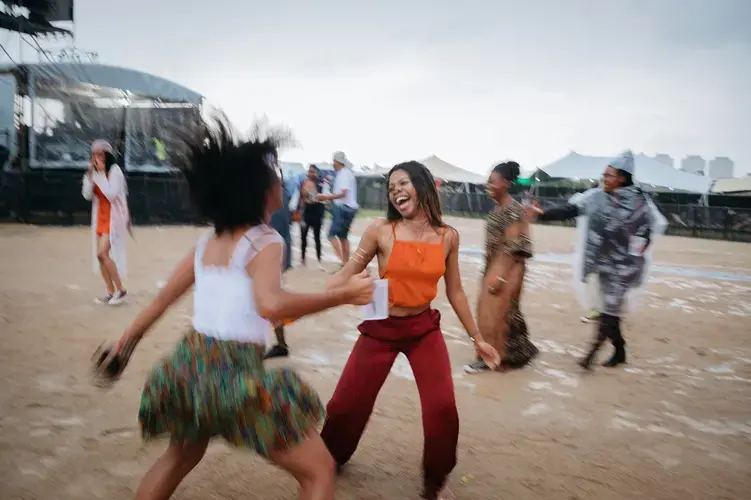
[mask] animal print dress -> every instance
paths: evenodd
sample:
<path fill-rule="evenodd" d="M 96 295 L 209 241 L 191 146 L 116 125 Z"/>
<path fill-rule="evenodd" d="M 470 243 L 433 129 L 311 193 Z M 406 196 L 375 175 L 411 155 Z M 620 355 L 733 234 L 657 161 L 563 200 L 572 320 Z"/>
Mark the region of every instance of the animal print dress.
<path fill-rule="evenodd" d="M 532 257 L 532 242 L 526 234 L 510 239 L 506 239 L 506 231 L 512 224 L 521 220 L 523 212 L 523 206 L 515 201 L 504 207 L 499 207 L 487 215 L 486 228 L 485 263 L 484 277 L 491 261 L 499 251 L 515 257 L 526 265 L 526 259 Z M 512 298 L 510 309 L 504 319 L 508 326 L 508 332 L 506 340 L 506 352 L 502 361 L 502 365 L 511 368 L 520 368 L 526 365 L 539 354 L 538 348 L 531 342 L 526 322 L 520 308 L 520 300 L 522 288 L 521 286 Z"/>

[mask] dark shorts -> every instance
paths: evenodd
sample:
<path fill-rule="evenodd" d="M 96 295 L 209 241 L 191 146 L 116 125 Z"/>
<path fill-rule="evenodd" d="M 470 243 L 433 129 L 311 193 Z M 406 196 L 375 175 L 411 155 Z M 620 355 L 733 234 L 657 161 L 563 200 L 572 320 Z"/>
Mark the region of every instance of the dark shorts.
<path fill-rule="evenodd" d="M 357 213 L 357 210 L 343 205 L 334 205 L 332 212 L 332 222 L 329 231 L 329 238 L 345 239 L 347 238 L 353 221 Z"/>

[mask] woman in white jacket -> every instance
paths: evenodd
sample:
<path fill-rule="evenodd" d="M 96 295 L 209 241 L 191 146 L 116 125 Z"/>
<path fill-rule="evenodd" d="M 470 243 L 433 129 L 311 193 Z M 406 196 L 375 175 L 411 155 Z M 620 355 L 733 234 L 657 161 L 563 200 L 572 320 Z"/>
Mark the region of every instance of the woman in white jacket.
<path fill-rule="evenodd" d="M 94 273 L 98 266 L 105 283 L 106 295 L 95 300 L 99 303 L 113 305 L 123 302 L 127 294 L 122 282 L 126 275 L 126 234 L 129 230 L 130 220 L 127 202 L 127 187 L 121 168 L 116 164 L 112 146 L 106 140 L 95 140 L 92 145 L 91 165 L 83 180 L 82 194 L 85 199 L 92 201 L 91 221 Z"/>

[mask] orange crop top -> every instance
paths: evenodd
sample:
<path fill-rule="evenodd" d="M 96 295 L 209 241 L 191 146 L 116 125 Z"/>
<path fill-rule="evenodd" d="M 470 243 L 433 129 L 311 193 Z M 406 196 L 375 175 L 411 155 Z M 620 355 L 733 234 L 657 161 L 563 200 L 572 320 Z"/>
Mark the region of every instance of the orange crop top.
<path fill-rule="evenodd" d="M 95 190 L 95 194 L 98 200 L 98 211 L 96 221 L 96 234 L 100 235 L 109 234 L 110 232 L 111 204 L 99 187 L 95 185 L 94 190 Z"/>
<path fill-rule="evenodd" d="M 418 307 L 429 303 L 437 297 L 438 283 L 445 273 L 446 266 L 445 261 L 444 243 L 446 228 L 444 228 L 441 243 L 429 243 L 417 241 L 401 241 L 396 239 L 395 223 L 391 223 L 394 240 L 393 247 L 386 268 L 381 277 L 388 280 L 389 296 L 389 307 Z"/>

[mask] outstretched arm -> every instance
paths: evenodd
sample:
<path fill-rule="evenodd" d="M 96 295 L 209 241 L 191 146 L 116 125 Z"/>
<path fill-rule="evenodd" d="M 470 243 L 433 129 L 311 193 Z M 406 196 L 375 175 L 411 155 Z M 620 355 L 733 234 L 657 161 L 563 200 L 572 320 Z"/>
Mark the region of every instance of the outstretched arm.
<path fill-rule="evenodd" d="M 376 255 L 378 250 L 378 236 L 381 227 L 388 222 L 384 219 L 378 219 L 370 224 L 361 238 L 358 247 L 350 259 L 339 272 L 338 272 L 327 282 L 327 288 L 332 289 L 343 285 L 351 277 L 365 270 L 369 264 Z"/>
<path fill-rule="evenodd" d="M 254 287 L 254 299 L 260 315 L 271 322 L 292 318 L 298 318 L 319 312 L 327 309 L 355 301 L 358 296 L 358 290 L 354 290 L 351 286 L 344 286 L 347 282 L 338 287 L 322 293 L 292 293 L 283 288 L 281 284 L 281 270 L 283 245 L 279 243 L 272 243 L 265 246 L 250 262 L 247 269 L 249 275 L 253 277 Z M 372 279 L 369 287 L 372 295 Z"/>
<path fill-rule="evenodd" d="M 576 205 L 568 203 L 558 205 L 545 209 L 538 209 L 537 219 L 541 221 L 560 221 L 574 219 L 580 215 L 580 208 Z"/>
<path fill-rule="evenodd" d="M 139 341 L 153 325 L 166 311 L 172 305 L 192 287 L 195 281 L 194 268 L 195 249 L 193 249 L 179 262 L 166 284 L 152 302 L 142 310 L 123 334 L 121 342 L 129 339 Z"/>

